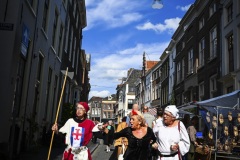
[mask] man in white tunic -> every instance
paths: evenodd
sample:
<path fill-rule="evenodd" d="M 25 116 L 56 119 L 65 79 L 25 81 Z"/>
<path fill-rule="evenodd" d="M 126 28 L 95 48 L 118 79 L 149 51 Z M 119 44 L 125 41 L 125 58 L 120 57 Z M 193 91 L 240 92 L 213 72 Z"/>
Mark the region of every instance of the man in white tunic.
<path fill-rule="evenodd" d="M 165 108 L 163 118 L 163 125 L 159 125 L 158 129 L 158 138 L 159 142 L 158 149 L 160 152 L 159 160 L 181 160 L 183 155 L 184 155 L 189 151 L 190 143 L 189 137 L 186 129 L 183 123 L 176 119 L 179 117 L 178 112 L 178 110 L 175 105 L 170 105 Z"/>

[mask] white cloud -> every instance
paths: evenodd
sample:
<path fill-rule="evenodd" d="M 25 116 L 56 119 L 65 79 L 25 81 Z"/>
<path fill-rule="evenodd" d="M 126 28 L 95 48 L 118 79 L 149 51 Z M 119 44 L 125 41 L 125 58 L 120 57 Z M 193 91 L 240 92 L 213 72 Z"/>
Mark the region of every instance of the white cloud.
<path fill-rule="evenodd" d="M 110 94 L 115 94 L 117 85 L 121 83 L 120 79 L 127 76 L 127 71 L 131 68 L 140 69 L 141 71 L 142 65 L 143 52 L 145 51 L 147 60 L 154 60 L 158 61 L 161 54 L 165 49 L 169 43 L 170 42 L 164 42 L 164 43 L 142 44 L 138 44 L 134 47 L 119 51 L 115 54 L 108 55 L 104 57 L 99 58 L 95 58 L 92 62 L 90 74 L 90 82 L 92 86 L 90 93 L 90 98 L 93 96 L 97 96 L 100 94 L 99 91 L 104 90 L 108 90 Z"/>
<path fill-rule="evenodd" d="M 192 4 L 188 4 L 190 5 L 182 6 L 177 6 L 176 9 L 180 9 L 181 11 L 185 12 L 189 9 Z"/>
<path fill-rule="evenodd" d="M 177 17 L 176 18 L 166 19 L 163 24 L 159 23 L 155 25 L 150 22 L 147 22 L 141 25 L 136 26 L 137 29 L 140 30 L 153 30 L 157 33 L 161 33 L 166 31 L 170 34 L 171 34 L 176 30 L 179 25 L 179 21 L 180 23 L 181 18 Z"/>
<path fill-rule="evenodd" d="M 122 0 L 117 0 L 119 1 L 113 0 L 94 0 L 96 1 L 91 0 L 91 2 L 87 2 L 86 4 L 87 8 L 87 26 L 86 30 L 88 30 L 93 27 L 101 24 L 105 26 L 105 28 L 112 28 L 124 26 L 129 24 L 133 22 L 139 21 L 143 16 L 138 12 L 134 9 L 141 5 L 141 2 L 136 1 Z"/>
<path fill-rule="evenodd" d="M 90 98 L 94 96 L 99 97 L 105 98 L 106 97 L 112 94 L 108 91 L 106 90 L 102 90 L 104 91 L 91 91 L 89 94 L 89 96 Z"/>

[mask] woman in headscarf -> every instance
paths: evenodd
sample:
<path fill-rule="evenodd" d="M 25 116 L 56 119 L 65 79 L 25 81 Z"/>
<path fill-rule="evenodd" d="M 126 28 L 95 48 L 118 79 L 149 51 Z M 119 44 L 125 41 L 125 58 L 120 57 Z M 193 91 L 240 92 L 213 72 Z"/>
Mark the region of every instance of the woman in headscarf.
<path fill-rule="evenodd" d="M 82 159 L 92 160 L 89 149 L 86 147 L 87 145 L 90 141 L 92 137 L 92 130 L 94 126 L 94 124 L 92 120 L 87 119 L 87 113 L 89 109 L 88 103 L 84 102 L 78 102 L 76 105 L 76 116 L 73 118 L 68 119 L 64 126 L 62 127 L 58 130 L 58 126 L 59 125 L 55 124 L 52 126 L 52 130 L 56 133 L 61 133 L 66 134 L 65 138 L 65 142 L 67 146 L 64 152 L 63 156 L 63 160 L 72 160 L 79 156 L 85 157 Z"/>
<path fill-rule="evenodd" d="M 131 123 L 131 127 L 128 127 L 124 129 L 119 132 L 114 133 L 114 139 L 116 139 L 122 137 L 126 137 L 128 140 L 128 146 L 123 157 L 124 157 L 124 160 L 148 160 L 150 152 L 150 148 L 151 146 L 156 144 L 156 138 L 151 128 L 146 126 L 145 121 L 142 115 L 139 111 L 136 111 L 132 110 L 130 122 Z"/>
<path fill-rule="evenodd" d="M 157 134 L 159 143 L 158 150 L 160 151 L 160 155 L 159 159 L 164 160 L 181 160 L 181 157 L 187 153 L 189 151 L 190 143 L 189 137 L 186 129 L 184 125 L 181 121 L 177 120 L 179 117 L 178 112 L 179 112 L 175 105 L 170 105 L 165 108 L 163 118 L 163 125 L 159 127 L 158 136 Z"/>

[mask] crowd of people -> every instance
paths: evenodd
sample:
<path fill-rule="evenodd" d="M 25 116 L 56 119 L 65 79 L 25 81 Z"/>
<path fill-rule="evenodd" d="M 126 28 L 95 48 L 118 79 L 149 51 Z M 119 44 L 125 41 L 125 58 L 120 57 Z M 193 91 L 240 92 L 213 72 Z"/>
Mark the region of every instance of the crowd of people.
<path fill-rule="evenodd" d="M 196 134 L 196 129 L 197 117 L 193 117 L 188 123 L 188 126 L 179 120 L 179 111 L 175 105 L 169 105 L 163 109 L 164 108 L 157 108 L 157 115 L 156 117 L 149 113 L 149 109 L 146 105 L 141 110 L 137 104 L 134 104 L 132 110 L 127 116 L 123 117 L 120 123 L 116 127 L 111 120 L 103 124 L 104 123 L 95 123 L 91 120 L 86 118 L 89 107 L 86 102 L 80 102 L 76 104 L 76 116 L 70 119 L 58 130 L 58 124 L 52 125 L 52 130 L 57 134 L 65 134 L 65 142 L 67 146 L 63 154 L 63 160 L 70 160 L 77 159 L 77 157 L 82 160 L 92 160 L 87 144 L 92 140 L 95 144 L 97 139 L 98 138 L 103 139 L 104 145 L 106 145 L 106 152 L 110 152 L 110 146 L 114 145 L 114 150 L 111 155 L 109 160 L 120 160 L 120 157 L 125 160 L 179 160 L 194 159 L 194 155 L 191 151 L 191 147 L 197 145 L 195 134 Z"/>

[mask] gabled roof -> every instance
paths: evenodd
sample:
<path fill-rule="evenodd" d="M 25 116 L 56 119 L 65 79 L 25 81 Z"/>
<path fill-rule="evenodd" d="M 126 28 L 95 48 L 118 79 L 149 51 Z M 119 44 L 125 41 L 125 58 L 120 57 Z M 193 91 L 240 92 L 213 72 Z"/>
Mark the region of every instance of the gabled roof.
<path fill-rule="evenodd" d="M 157 64 L 159 61 L 146 61 L 145 64 L 145 68 L 146 66 L 145 70 L 147 71 Z"/>

